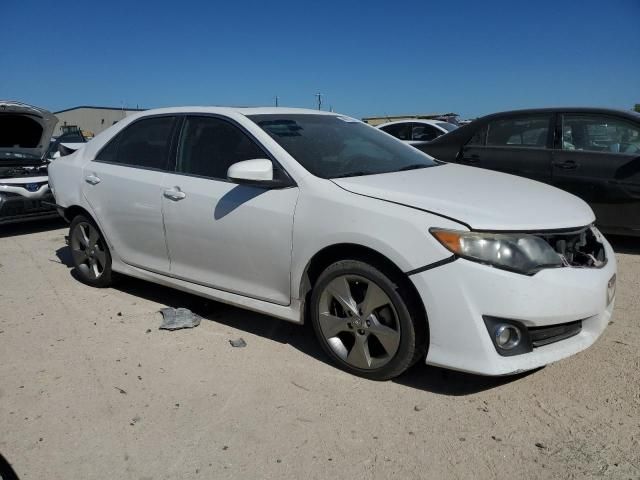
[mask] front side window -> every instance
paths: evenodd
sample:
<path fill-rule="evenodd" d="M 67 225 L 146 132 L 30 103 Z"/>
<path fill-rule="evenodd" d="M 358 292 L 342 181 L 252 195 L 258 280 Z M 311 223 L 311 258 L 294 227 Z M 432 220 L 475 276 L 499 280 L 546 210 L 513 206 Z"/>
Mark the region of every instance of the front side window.
<path fill-rule="evenodd" d="M 226 121 L 213 117 L 201 117 L 193 116 L 186 119 L 180 138 L 178 152 L 177 172 L 217 179 L 227 179 L 227 170 L 232 164 L 246 160 L 264 158 L 268 157 L 263 150 L 249 137 L 237 127 Z"/>
<path fill-rule="evenodd" d="M 470 139 L 467 144 L 469 146 L 484 146 L 487 134 L 487 130 L 485 126 L 481 127 L 473 135 Z"/>
<path fill-rule="evenodd" d="M 332 115 L 312 114 L 265 114 L 248 116 L 267 133 L 299 163 L 312 174 L 322 178 L 335 178 L 386 173 L 435 166 L 438 162 L 413 147 L 395 140 L 377 129 L 351 118 Z"/>
<path fill-rule="evenodd" d="M 105 162 L 121 164 L 135 167 L 166 170 L 168 166 L 169 152 L 175 117 L 169 116 L 147 118 L 137 121 L 127 127 L 106 145 L 97 155 L 96 160 Z"/>
<path fill-rule="evenodd" d="M 536 115 L 532 116 L 523 116 L 496 120 L 489 123 L 486 145 L 490 146 L 506 146 L 533 147 L 542 148 L 546 147 L 550 128 L 551 115 Z"/>
<path fill-rule="evenodd" d="M 562 150 L 576 150 L 628 154 L 640 154 L 640 126 L 617 118 L 599 115 L 581 114 L 567 114 L 563 116 L 562 132 L 563 136 L 562 143 Z"/>
<path fill-rule="evenodd" d="M 385 127 L 381 127 L 381 130 L 401 140 L 405 140 L 406 141 L 411 139 L 411 123 L 403 123 L 399 124 L 390 125 Z"/>
<path fill-rule="evenodd" d="M 412 140 L 417 141 L 429 141 L 434 139 L 443 134 L 443 132 L 432 126 L 428 124 L 414 123 L 412 127 Z"/>

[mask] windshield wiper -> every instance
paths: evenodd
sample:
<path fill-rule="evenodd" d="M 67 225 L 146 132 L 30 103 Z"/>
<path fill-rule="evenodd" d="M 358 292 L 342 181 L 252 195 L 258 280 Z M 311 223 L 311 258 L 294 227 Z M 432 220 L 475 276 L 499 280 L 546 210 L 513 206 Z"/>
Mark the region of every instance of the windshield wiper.
<path fill-rule="evenodd" d="M 429 165 L 421 164 L 412 164 L 401 168 L 398 170 L 396 171 L 404 171 L 418 169 L 423 168 L 427 168 L 428 166 Z"/>

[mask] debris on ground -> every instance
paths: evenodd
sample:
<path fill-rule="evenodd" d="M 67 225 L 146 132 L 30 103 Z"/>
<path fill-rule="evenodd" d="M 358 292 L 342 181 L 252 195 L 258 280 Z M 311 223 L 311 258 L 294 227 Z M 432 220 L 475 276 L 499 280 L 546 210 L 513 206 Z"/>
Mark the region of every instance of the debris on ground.
<path fill-rule="evenodd" d="M 229 340 L 229 344 L 230 343 L 232 347 L 246 347 L 247 345 L 243 338 L 239 338 L 235 340 Z"/>
<path fill-rule="evenodd" d="M 113 387 L 120 393 L 126 396 L 127 392 L 125 390 L 120 388 L 116 386 Z"/>
<path fill-rule="evenodd" d="M 197 327 L 200 323 L 202 318 L 198 315 L 185 308 L 164 308 L 159 311 L 163 316 L 163 322 L 159 328 L 169 330 L 174 330 L 186 328 L 192 328 Z"/>

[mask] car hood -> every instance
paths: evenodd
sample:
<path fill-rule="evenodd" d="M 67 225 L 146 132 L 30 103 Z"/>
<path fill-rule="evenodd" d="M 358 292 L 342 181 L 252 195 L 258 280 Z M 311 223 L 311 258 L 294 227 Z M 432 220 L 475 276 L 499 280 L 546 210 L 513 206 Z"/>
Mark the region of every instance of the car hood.
<path fill-rule="evenodd" d="M 19 102 L 0 100 L 0 161 L 7 159 L 32 158 L 42 158 L 49 147 L 50 140 L 58 120 L 56 116 L 46 110 Z"/>
<path fill-rule="evenodd" d="M 476 230 L 491 230 L 524 231 L 562 229 L 583 226 L 593 223 L 595 218 L 591 208 L 582 200 L 566 192 L 542 183 L 511 175 L 489 171 L 473 167 L 446 164 L 439 166 L 402 172 L 334 179 L 333 182 L 350 192 L 396 203 L 442 215 L 463 223 Z"/>

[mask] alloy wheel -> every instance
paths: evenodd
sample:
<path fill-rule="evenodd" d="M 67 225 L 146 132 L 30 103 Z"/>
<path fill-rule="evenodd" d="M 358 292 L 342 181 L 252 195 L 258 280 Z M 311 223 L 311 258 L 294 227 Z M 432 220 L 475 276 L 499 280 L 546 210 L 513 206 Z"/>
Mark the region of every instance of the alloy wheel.
<path fill-rule="evenodd" d="M 107 262 L 107 254 L 100 234 L 94 226 L 87 222 L 79 222 L 73 231 L 71 237 L 71 246 L 74 262 L 80 272 L 89 278 L 96 280 L 100 278 L 104 272 Z"/>
<path fill-rule="evenodd" d="M 356 275 L 341 275 L 330 281 L 320 295 L 318 316 L 320 329 L 325 340 L 335 355 L 352 367 L 368 370 L 380 368 L 393 359 L 399 347 L 401 338 L 400 324 L 396 310 L 391 300 L 381 287 L 369 279 Z"/>

